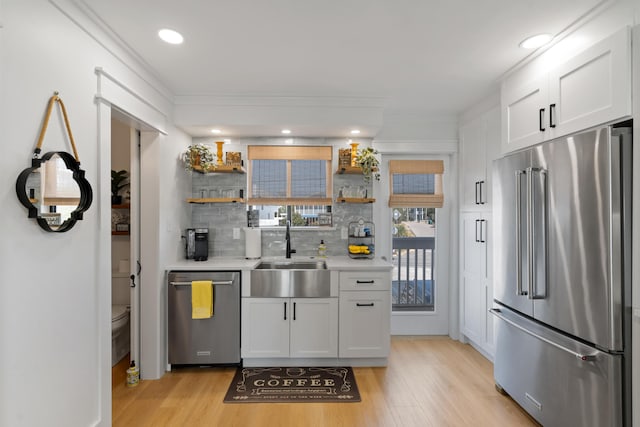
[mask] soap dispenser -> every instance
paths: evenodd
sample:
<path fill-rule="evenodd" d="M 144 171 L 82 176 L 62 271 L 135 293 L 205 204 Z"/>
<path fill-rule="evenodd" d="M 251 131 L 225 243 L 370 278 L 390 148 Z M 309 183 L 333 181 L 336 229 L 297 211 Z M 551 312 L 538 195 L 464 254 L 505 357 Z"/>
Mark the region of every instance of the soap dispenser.
<path fill-rule="evenodd" d="M 322 258 L 326 258 L 326 246 L 323 239 L 322 239 L 318 248 L 318 257 Z"/>

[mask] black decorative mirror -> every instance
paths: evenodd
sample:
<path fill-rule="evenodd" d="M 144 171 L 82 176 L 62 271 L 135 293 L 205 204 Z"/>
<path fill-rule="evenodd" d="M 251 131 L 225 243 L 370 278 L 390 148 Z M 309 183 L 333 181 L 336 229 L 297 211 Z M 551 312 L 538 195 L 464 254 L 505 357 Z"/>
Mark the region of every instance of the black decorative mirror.
<path fill-rule="evenodd" d="M 16 193 L 20 202 L 28 209 L 28 217 L 36 219 L 41 228 L 50 232 L 65 232 L 72 228 L 78 220 L 82 219 L 84 213 L 91 205 L 93 198 L 91 186 L 85 177 L 85 173 L 80 167 L 80 163 L 64 105 L 56 92 L 49 102 L 47 112 L 36 148 L 34 152 L 30 167 L 21 172 L 16 182 Z M 40 151 L 53 106 L 56 102 L 60 105 L 70 142 L 74 152 L 73 156 L 67 152 L 59 151 L 48 152 L 39 158 Z"/>

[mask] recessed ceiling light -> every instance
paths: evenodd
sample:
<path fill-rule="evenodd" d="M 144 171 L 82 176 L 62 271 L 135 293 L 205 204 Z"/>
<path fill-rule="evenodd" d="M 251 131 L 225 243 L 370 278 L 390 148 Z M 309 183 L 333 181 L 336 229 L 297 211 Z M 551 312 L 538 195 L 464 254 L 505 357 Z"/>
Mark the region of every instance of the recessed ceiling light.
<path fill-rule="evenodd" d="M 356 134 L 360 134 L 360 130 L 356 129 L 354 129 L 350 131 L 350 133 L 355 135 Z"/>
<path fill-rule="evenodd" d="M 222 131 L 219 129 L 211 129 L 211 133 L 216 134 L 220 134 Z"/>
<path fill-rule="evenodd" d="M 176 31 L 169 29 L 162 29 L 158 31 L 158 36 L 164 41 L 171 44 L 181 44 L 184 40 L 183 36 L 179 33 Z"/>
<path fill-rule="evenodd" d="M 530 49 L 534 49 L 542 46 L 548 43 L 552 38 L 550 34 L 539 34 L 534 36 L 529 37 L 522 41 L 519 45 L 521 48 Z"/>
<path fill-rule="evenodd" d="M 292 131 L 288 129 L 284 129 L 280 132 L 283 134 L 290 134 L 291 132 Z"/>

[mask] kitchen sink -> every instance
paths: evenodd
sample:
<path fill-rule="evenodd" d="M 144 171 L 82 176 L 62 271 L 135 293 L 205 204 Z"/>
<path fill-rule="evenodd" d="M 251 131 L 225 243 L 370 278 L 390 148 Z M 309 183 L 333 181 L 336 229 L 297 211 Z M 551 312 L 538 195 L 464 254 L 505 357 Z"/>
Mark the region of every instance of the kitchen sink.
<path fill-rule="evenodd" d="M 263 261 L 251 272 L 250 296 L 255 297 L 281 297 L 312 298 L 327 297 L 331 296 L 330 270 L 327 270 L 325 261 L 295 260 L 287 260 L 285 261 Z"/>

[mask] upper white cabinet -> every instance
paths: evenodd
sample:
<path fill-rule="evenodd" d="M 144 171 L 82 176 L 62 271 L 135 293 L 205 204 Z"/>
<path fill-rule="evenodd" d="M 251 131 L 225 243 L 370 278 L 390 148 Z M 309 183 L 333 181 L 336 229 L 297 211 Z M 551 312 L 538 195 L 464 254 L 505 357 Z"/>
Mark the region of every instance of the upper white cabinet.
<path fill-rule="evenodd" d="M 499 156 L 500 142 L 500 107 L 496 107 L 463 124 L 460 129 L 461 163 L 461 209 L 466 210 L 481 210 L 488 209 L 491 204 L 491 175 L 492 161 Z"/>
<path fill-rule="evenodd" d="M 630 32 L 628 28 L 624 28 L 541 76 L 537 79 L 510 89 L 503 89 L 501 96 L 503 132 L 502 139 L 502 152 L 506 153 L 574 132 L 631 115 L 631 53 Z"/>

